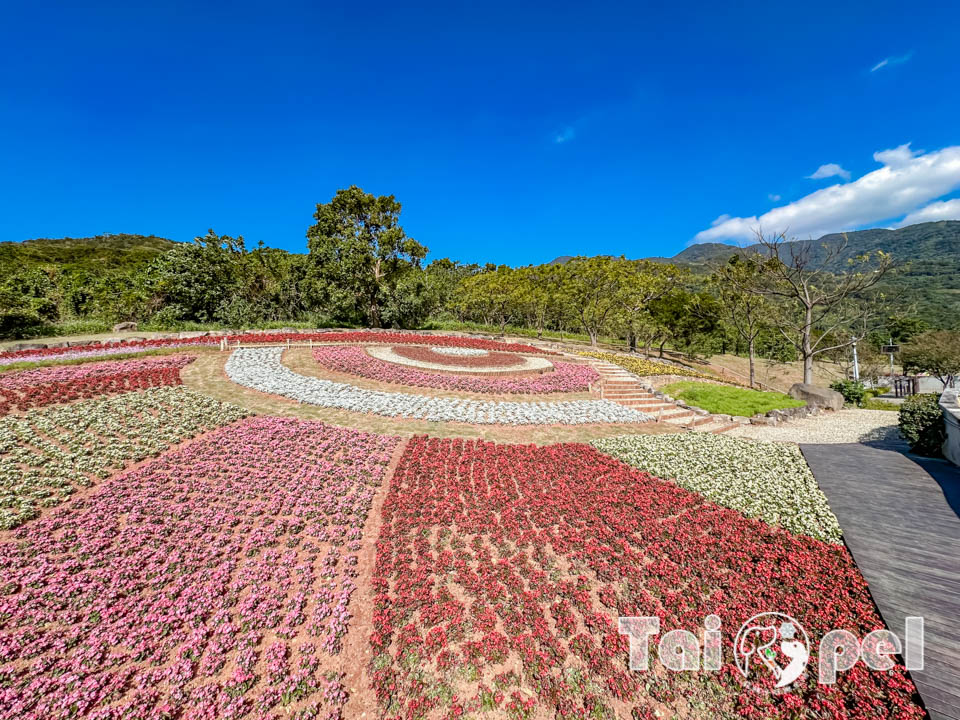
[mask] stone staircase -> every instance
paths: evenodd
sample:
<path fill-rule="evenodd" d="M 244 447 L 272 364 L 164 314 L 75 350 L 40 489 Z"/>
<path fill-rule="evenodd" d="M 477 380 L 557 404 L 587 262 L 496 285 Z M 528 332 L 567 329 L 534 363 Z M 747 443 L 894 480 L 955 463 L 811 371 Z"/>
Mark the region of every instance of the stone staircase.
<path fill-rule="evenodd" d="M 591 364 L 601 376 L 600 389 L 600 397 L 653 416 L 659 422 L 669 423 L 700 432 L 722 433 L 738 426 L 738 423 L 721 421 L 708 414 L 701 414 L 672 402 L 668 402 L 656 396 L 653 391 L 634 375 L 615 364 L 600 360 L 593 360 Z"/>

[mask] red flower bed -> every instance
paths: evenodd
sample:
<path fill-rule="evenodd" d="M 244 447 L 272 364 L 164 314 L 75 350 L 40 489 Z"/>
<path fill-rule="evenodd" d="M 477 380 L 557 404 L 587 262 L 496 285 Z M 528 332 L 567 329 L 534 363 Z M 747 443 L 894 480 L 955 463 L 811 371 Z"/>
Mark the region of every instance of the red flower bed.
<path fill-rule="evenodd" d="M 411 440 L 393 477 L 383 509 L 374 576 L 375 612 L 371 636 L 373 689 L 389 717 L 446 717 L 496 708 L 515 718 L 609 716 L 657 717 L 838 718 L 924 717 L 912 698 L 915 692 L 901 665 L 886 673 L 870 671 L 861 664 L 840 675 L 836 686 L 816 685 L 814 669 L 782 695 L 747 685 L 732 661 L 733 637 L 743 622 L 757 612 L 779 611 L 797 618 L 816 644 L 825 632 L 839 627 L 862 635 L 883 625 L 870 600 L 864 580 L 845 549 L 789 533 L 704 501 L 701 497 L 629 467 L 582 444 L 541 447 L 419 437 Z M 670 673 L 661 668 L 642 673 L 628 670 L 628 638 L 618 635 L 617 616 L 660 616 L 662 633 L 679 627 L 702 637 L 704 618 L 711 613 L 721 617 L 725 666 L 717 673 Z M 813 646 L 810 667 L 816 669 L 817 653 Z"/>
<path fill-rule="evenodd" d="M 397 346 L 392 348 L 393 352 L 403 357 L 418 361 L 434 363 L 459 367 L 476 367 L 480 368 L 495 367 L 508 368 L 513 365 L 522 364 L 522 359 L 516 355 L 499 352 L 492 352 L 483 356 L 454 356 L 438 353 L 429 347 L 419 346 Z"/>
<path fill-rule="evenodd" d="M 352 617 L 361 531 L 375 491 L 382 479 L 397 439 L 289 419 L 262 418 L 231 425 L 134 471 L 112 477 L 85 498 L 68 503 L 15 531 L 0 543 L 0 715 L 3 720 L 64 720 L 78 717 L 117 720 L 263 718 L 338 719 L 347 696 L 339 654 Z"/>
<path fill-rule="evenodd" d="M 558 353 L 524 344 L 498 342 L 484 339 L 433 335 L 424 335 L 387 331 L 344 331 L 307 333 L 271 332 L 244 334 L 226 336 L 229 342 L 261 343 L 306 342 L 310 340 L 317 342 L 375 343 L 386 344 L 422 344 L 440 346 L 473 348 L 498 351 L 557 355 Z M 170 347 L 211 346 L 219 345 L 224 336 L 203 336 L 190 338 L 146 339 L 127 342 L 107 343 L 78 346 L 0 352 L 0 365 L 21 361 L 37 361 L 64 356 L 78 356 L 130 352 Z"/>
<path fill-rule="evenodd" d="M 195 356 L 164 356 L 141 359 L 44 368 L 0 375 L 0 415 L 5 415 L 15 409 L 21 410 L 160 386 L 181 384 L 180 370 L 194 360 Z"/>

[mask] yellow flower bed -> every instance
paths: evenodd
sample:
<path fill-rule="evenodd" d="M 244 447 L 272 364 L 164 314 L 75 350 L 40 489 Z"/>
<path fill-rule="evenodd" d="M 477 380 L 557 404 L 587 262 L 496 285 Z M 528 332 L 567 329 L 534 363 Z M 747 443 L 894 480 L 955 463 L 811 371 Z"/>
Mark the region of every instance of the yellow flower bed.
<path fill-rule="evenodd" d="M 577 353 L 582 356 L 603 360 L 617 365 L 639 376 L 670 375 L 711 379 L 716 380 L 715 376 L 699 372 L 682 367 L 653 361 L 648 359 L 629 357 L 608 353 L 591 351 Z"/>

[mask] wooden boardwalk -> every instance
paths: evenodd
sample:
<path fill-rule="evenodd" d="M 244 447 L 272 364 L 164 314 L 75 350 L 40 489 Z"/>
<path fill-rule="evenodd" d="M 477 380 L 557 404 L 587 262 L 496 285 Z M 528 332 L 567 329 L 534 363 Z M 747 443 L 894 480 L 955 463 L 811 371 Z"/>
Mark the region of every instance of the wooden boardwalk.
<path fill-rule="evenodd" d="M 801 445 L 801 449 L 837 517 L 847 545 L 860 568 L 888 627 L 903 638 L 905 616 L 922 616 L 925 620 L 925 668 L 911 673 L 932 720 L 960 720 L 960 469 L 944 461 L 919 458 L 891 450 L 856 444 Z"/>

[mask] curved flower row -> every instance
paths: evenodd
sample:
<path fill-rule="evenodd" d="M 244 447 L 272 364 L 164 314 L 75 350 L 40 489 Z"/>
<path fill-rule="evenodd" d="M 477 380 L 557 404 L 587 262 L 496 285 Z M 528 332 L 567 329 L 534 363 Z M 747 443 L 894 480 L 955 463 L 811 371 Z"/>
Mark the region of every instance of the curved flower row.
<path fill-rule="evenodd" d="M 549 373 L 514 377 L 485 377 L 477 375 L 452 375 L 426 371 L 385 361 L 371 356 L 362 347 L 330 347 L 324 346 L 313 349 L 314 360 L 326 368 L 383 382 L 440 389 L 484 393 L 534 394 L 586 391 L 593 382 L 599 381 L 599 375 L 591 367 L 553 361 L 554 371 Z"/>
<path fill-rule="evenodd" d="M 841 531 L 838 522 L 798 447 L 786 444 L 761 442 L 706 433 L 685 433 L 672 435 L 625 436 L 601 439 L 590 443 L 600 450 L 660 478 L 673 480 L 686 489 L 699 493 L 709 500 L 795 532 L 833 543 L 840 543 Z"/>
<path fill-rule="evenodd" d="M 0 720 L 58 720 L 80 717 L 114 720 L 177 718 L 339 718 L 347 694 L 336 656 L 350 624 L 361 530 L 397 439 L 287 419 L 261 417 L 229 427 L 133 471 L 112 477 L 82 502 L 73 502 L 19 529 L 12 540 L 0 544 Z"/>
<path fill-rule="evenodd" d="M 205 335 L 187 338 L 155 338 L 64 347 L 54 347 L 0 352 L 0 365 L 6 365 L 16 362 L 33 362 L 62 357 L 70 358 L 104 356 L 163 348 L 219 345 L 221 340 L 225 338 L 231 343 L 238 341 L 271 344 L 282 343 L 288 340 L 300 342 L 404 344 L 424 344 L 433 346 L 471 348 L 496 351 L 555 355 L 559 353 L 525 344 L 501 342 L 478 338 L 382 331 L 304 332 L 282 332 L 261 332 L 225 335 Z"/>
<path fill-rule="evenodd" d="M 221 402 L 179 386 L 128 393 L 109 398 L 32 410 L 22 415 L 11 415 L 0 419 L 0 530 L 13 527 L 37 515 L 41 507 L 56 505 L 68 498 L 78 487 L 88 486 L 131 463 L 145 459 L 200 433 L 234 422 L 248 414 L 243 409 Z"/>
<path fill-rule="evenodd" d="M 536 424 L 635 423 L 652 420 L 649 416 L 606 400 L 589 400 L 546 402 L 500 402 L 455 398 L 442 398 L 420 395 L 369 390 L 347 384 L 297 374 L 281 364 L 283 347 L 243 348 L 233 351 L 225 366 L 228 377 L 242 386 L 320 406 L 393 417 L 401 417 L 437 421 L 451 421 L 478 424 L 506 424 L 513 425 Z"/>
<path fill-rule="evenodd" d="M 775 609 L 798 619 L 813 639 L 812 668 L 817 664 L 816 642 L 830 629 L 844 628 L 860 635 L 883 626 L 851 556 L 840 546 L 789 533 L 714 504 L 684 489 L 634 469 L 586 445 L 568 444 L 543 447 L 418 437 L 410 441 L 393 476 L 384 504 L 374 572 L 375 610 L 370 640 L 372 685 L 385 717 L 452 717 L 494 709 L 510 717 L 573 717 L 800 718 L 923 718 L 924 710 L 913 702 L 915 691 L 901 664 L 886 672 L 872 672 L 860 664 L 840 675 L 836 685 L 819 685 L 809 672 L 784 694 L 775 693 L 773 673 L 747 684 L 734 665 L 733 640 L 739 626 L 753 614 Z M 663 629 L 685 629 L 700 637 L 708 614 L 721 617 L 722 671 L 703 674 L 629 671 L 627 638 L 618 634 L 617 616 L 658 616 Z"/>
<path fill-rule="evenodd" d="M 15 408 L 21 410 L 81 399 L 86 399 L 164 385 L 177 385 L 181 383 L 180 370 L 194 360 L 195 356 L 160 356 L 131 360 L 48 367 L 0 375 L 0 415 L 6 414 Z"/>

